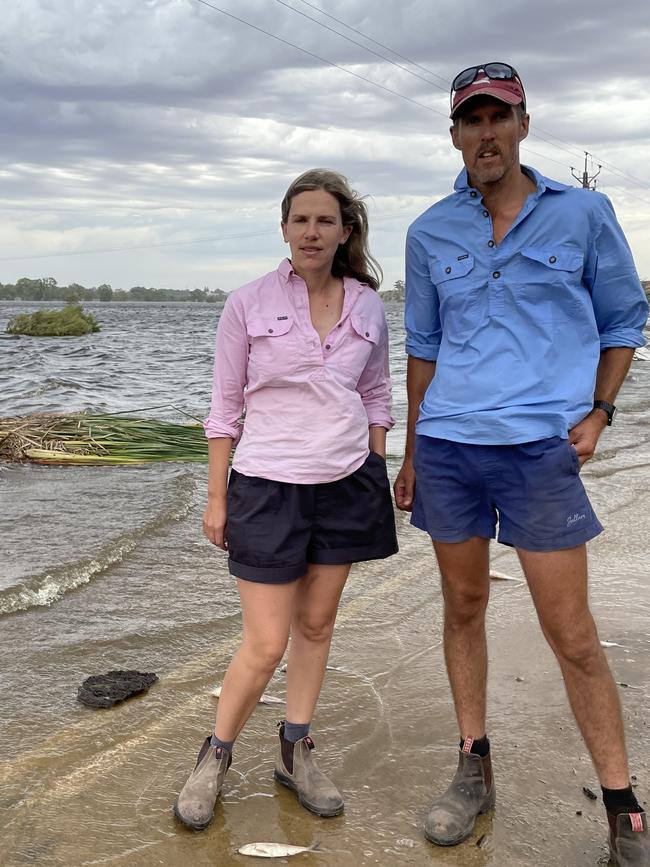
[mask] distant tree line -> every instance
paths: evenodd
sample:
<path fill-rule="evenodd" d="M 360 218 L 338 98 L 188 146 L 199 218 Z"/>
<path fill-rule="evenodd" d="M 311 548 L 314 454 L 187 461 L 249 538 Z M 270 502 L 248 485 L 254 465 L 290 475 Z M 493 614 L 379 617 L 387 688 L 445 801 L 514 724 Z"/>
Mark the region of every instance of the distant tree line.
<path fill-rule="evenodd" d="M 134 286 L 127 290 L 113 288 L 108 284 L 102 284 L 96 287 L 88 288 L 76 283 L 65 286 L 59 286 L 53 277 L 35 279 L 21 278 L 14 284 L 0 284 L 0 300 L 43 301 L 56 301 L 77 302 L 81 301 L 162 302 L 178 301 L 191 302 L 221 302 L 228 296 L 219 289 L 211 290 L 207 287 L 190 290 L 178 290 L 139 286 Z"/>

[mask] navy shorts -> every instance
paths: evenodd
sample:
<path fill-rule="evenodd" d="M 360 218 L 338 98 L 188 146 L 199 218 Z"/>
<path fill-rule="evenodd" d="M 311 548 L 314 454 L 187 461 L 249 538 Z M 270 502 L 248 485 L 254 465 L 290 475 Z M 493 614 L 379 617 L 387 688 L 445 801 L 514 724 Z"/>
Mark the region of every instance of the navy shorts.
<path fill-rule="evenodd" d="M 429 534 L 435 542 L 461 542 L 475 536 L 495 538 L 498 520 L 498 542 L 530 551 L 552 551 L 577 546 L 598 535 L 603 529 L 592 508 L 579 475 L 580 468 L 577 452 L 568 440 L 557 437 L 511 445 L 482 445 L 461 443 L 420 435 L 416 439 L 414 463 L 416 487 L 411 523 Z"/>
<path fill-rule="evenodd" d="M 243 475 L 231 469 L 227 497 L 227 532 L 230 573 L 238 578 L 261 583 L 288 583 L 305 575 L 308 564 L 340 565 L 390 556 L 398 551 L 392 502 L 385 459 L 371 451 L 362 466 L 345 478 L 330 483 L 312 484 L 288 483 Z"/>

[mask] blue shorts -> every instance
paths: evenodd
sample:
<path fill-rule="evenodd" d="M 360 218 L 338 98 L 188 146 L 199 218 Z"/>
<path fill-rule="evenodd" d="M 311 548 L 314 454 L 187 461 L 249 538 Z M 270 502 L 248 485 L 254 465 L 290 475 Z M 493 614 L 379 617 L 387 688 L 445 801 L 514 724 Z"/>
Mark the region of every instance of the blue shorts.
<path fill-rule="evenodd" d="M 603 529 L 592 508 L 579 475 L 578 454 L 568 440 L 557 437 L 511 445 L 484 445 L 460 443 L 417 434 L 414 460 L 416 487 L 411 524 L 429 533 L 434 541 L 461 542 L 475 536 L 495 539 L 498 522 L 498 542 L 530 551 L 552 551 L 580 545 L 598 535 Z"/>

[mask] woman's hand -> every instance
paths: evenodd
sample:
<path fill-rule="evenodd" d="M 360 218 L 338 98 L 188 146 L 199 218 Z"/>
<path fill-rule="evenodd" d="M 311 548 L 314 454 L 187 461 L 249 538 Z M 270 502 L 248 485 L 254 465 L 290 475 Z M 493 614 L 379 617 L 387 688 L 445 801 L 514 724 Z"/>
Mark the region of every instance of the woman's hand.
<path fill-rule="evenodd" d="M 228 550 L 226 527 L 227 521 L 227 509 L 226 494 L 222 496 L 217 496 L 209 497 L 205 510 L 203 518 L 203 531 L 205 535 L 211 543 L 225 551 Z"/>

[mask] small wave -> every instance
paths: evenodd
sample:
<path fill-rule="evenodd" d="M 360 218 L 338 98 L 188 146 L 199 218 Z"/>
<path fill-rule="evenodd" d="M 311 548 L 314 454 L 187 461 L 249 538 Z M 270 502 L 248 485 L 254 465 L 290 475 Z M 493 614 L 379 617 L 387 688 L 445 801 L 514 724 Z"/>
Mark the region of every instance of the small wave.
<path fill-rule="evenodd" d="M 0 591 L 0 617 L 42 606 L 48 606 L 62 598 L 66 593 L 88 583 L 113 565 L 122 561 L 144 539 L 187 515 L 192 507 L 192 495 L 195 487 L 191 474 L 187 473 L 175 480 L 174 502 L 156 514 L 154 518 L 112 540 L 97 551 L 94 555 L 24 579 L 19 583 Z"/>

